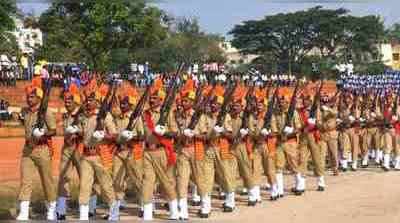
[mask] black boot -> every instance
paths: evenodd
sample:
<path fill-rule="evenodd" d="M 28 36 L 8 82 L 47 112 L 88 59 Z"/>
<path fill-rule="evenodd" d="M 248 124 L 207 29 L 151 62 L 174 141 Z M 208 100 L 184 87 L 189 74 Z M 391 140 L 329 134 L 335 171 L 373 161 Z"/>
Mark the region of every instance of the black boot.
<path fill-rule="evenodd" d="M 258 201 L 248 201 L 248 206 L 256 206 L 257 202 Z"/>
<path fill-rule="evenodd" d="M 233 212 L 234 208 L 227 206 L 224 202 L 223 207 L 223 212 L 228 213 Z"/>
<path fill-rule="evenodd" d="M 193 206 L 200 206 L 201 205 L 201 201 L 192 201 L 191 204 Z"/>
<path fill-rule="evenodd" d="M 325 188 L 321 186 L 318 186 L 317 191 L 323 192 L 324 190 L 325 192 Z"/>
<path fill-rule="evenodd" d="M 64 215 L 58 214 L 60 213 L 56 213 L 57 217 L 57 220 L 60 221 L 65 221 L 66 220 L 66 216 Z"/>
<path fill-rule="evenodd" d="M 211 214 L 207 213 L 202 213 L 200 209 L 198 212 L 198 216 L 201 218 L 209 218 L 209 215 Z"/>

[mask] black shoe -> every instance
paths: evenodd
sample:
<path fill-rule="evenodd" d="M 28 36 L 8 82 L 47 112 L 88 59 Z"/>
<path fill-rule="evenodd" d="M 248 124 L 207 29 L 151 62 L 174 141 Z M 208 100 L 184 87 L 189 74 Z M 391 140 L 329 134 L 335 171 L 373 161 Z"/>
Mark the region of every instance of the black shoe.
<path fill-rule="evenodd" d="M 248 201 L 248 206 L 252 206 L 252 207 L 256 206 L 257 202 L 258 201 Z"/>
<path fill-rule="evenodd" d="M 162 206 L 168 211 L 169 211 L 169 205 L 170 204 L 166 203 Z"/>
<path fill-rule="evenodd" d="M 244 191 L 240 192 L 241 197 L 242 196 L 244 196 L 248 195 L 248 192 L 245 192 Z"/>
<path fill-rule="evenodd" d="M 64 215 L 63 215 L 56 213 L 57 217 L 58 222 L 59 221 L 63 221 L 66 220 L 66 216 Z"/>
<path fill-rule="evenodd" d="M 344 168 L 342 167 L 339 169 L 343 172 L 347 172 L 348 168 Z"/>
<path fill-rule="evenodd" d="M 226 195 L 220 195 L 219 198 L 221 200 L 225 200 L 226 199 Z"/>
<path fill-rule="evenodd" d="M 228 213 L 229 213 L 233 212 L 234 208 L 226 206 L 223 207 L 223 212 Z"/>
<path fill-rule="evenodd" d="M 385 172 L 388 172 L 390 169 L 386 167 L 382 167 Z"/>
<path fill-rule="evenodd" d="M 278 196 L 271 196 L 270 199 L 270 201 L 277 201 L 278 200 Z"/>
<path fill-rule="evenodd" d="M 357 171 L 358 170 L 352 167 L 349 169 L 354 172 L 355 172 Z"/>
<path fill-rule="evenodd" d="M 361 167 L 365 169 L 366 167 L 367 169 L 369 165 L 368 164 L 366 165 L 361 165 Z"/>
<path fill-rule="evenodd" d="M 186 218 L 183 218 L 179 217 L 179 220 L 182 221 L 188 221 L 190 219 Z"/>
<path fill-rule="evenodd" d="M 109 215 L 107 214 L 105 215 L 103 215 L 102 218 L 104 220 L 108 220 L 109 219 Z"/>
<path fill-rule="evenodd" d="M 304 191 L 305 190 L 295 190 L 294 194 L 297 196 L 299 196 L 303 195 Z"/>
<path fill-rule="evenodd" d="M 325 188 L 321 186 L 318 186 L 317 191 L 323 192 L 324 190 L 325 192 Z"/>
<path fill-rule="evenodd" d="M 192 201 L 191 204 L 193 206 L 200 206 L 201 205 L 201 201 Z"/>
<path fill-rule="evenodd" d="M 278 198 L 283 198 L 284 196 L 285 195 L 282 194 L 278 195 Z"/>
<path fill-rule="evenodd" d="M 88 212 L 90 213 L 88 214 L 89 218 L 94 218 L 95 217 L 95 213 Z"/>
<path fill-rule="evenodd" d="M 211 214 L 207 213 L 202 213 L 200 209 L 198 212 L 198 216 L 201 218 L 209 218 L 209 215 Z"/>
<path fill-rule="evenodd" d="M 143 210 L 139 210 L 138 212 L 138 216 L 139 218 L 143 218 L 144 214 L 144 211 Z"/>

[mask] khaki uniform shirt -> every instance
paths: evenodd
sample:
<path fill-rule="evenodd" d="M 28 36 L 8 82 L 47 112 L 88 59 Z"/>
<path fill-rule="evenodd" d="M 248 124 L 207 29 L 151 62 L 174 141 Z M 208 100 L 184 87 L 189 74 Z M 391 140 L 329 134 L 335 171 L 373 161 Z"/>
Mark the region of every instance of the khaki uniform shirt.
<path fill-rule="evenodd" d="M 25 145 L 25 149 L 32 149 L 34 145 L 36 144 L 32 143 L 33 139 L 32 133 L 35 125 L 37 123 L 38 115 L 38 111 L 32 111 L 28 108 L 23 110 L 27 111 L 23 113 L 24 126 L 25 132 L 25 138 L 27 143 Z M 45 119 L 45 125 L 44 127 L 45 131 L 49 130 L 55 130 L 56 128 L 56 120 L 55 113 L 51 112 L 52 111 L 47 111 Z"/>
<path fill-rule="evenodd" d="M 145 141 L 147 145 L 151 147 L 154 146 L 161 147 L 161 146 L 157 138 L 153 135 L 151 130 L 148 127 L 145 120 L 143 118 L 144 127 L 144 131 Z M 174 119 L 174 115 L 172 111 L 170 113 L 165 124 L 166 132 L 171 132 L 176 133 L 178 132 L 178 128 Z M 160 117 L 160 111 L 159 109 L 155 111 L 150 111 L 152 120 L 154 124 L 155 127 Z"/>
<path fill-rule="evenodd" d="M 132 111 L 130 111 L 124 114 L 122 114 L 122 113 L 115 116 L 114 115 L 114 120 L 116 128 L 116 130 L 119 134 L 123 131 L 128 127 L 130 117 L 132 113 Z M 136 122 L 132 131 L 135 136 L 138 135 L 143 135 L 144 133 L 144 126 L 143 121 L 140 117 L 134 122 Z M 117 138 L 117 143 L 123 143 L 120 137 Z"/>
<path fill-rule="evenodd" d="M 75 114 L 78 112 L 79 108 L 78 108 L 71 112 L 67 112 L 63 114 L 63 120 L 64 138 L 64 148 L 66 148 L 70 149 L 74 148 L 76 142 L 72 142 L 69 137 L 65 130 L 67 130 L 65 129 L 73 124 L 74 124 L 76 118 L 77 120 L 76 125 L 79 129 L 79 132 L 83 131 L 80 125 L 80 124 L 82 120 L 82 115 L 80 114 Z M 79 117 L 76 116 L 79 115 Z"/>
<path fill-rule="evenodd" d="M 83 143 L 85 147 L 91 147 L 95 146 L 100 143 L 96 143 L 93 137 L 93 133 L 96 131 L 97 117 L 96 115 L 92 115 L 90 116 L 85 116 L 83 117 L 81 122 L 81 126 L 83 133 Z M 104 129 L 108 134 L 112 134 L 113 135 L 117 134 L 117 130 L 111 114 L 109 113 L 108 112 L 104 120 L 104 125 L 105 129 Z"/>

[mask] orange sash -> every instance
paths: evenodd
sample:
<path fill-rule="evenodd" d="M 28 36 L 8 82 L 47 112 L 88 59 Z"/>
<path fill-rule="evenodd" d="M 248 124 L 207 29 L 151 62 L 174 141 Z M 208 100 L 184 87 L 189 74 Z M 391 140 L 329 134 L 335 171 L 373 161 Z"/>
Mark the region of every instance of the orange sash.
<path fill-rule="evenodd" d="M 229 159 L 234 159 L 234 155 L 230 152 L 230 145 L 228 139 L 224 138 L 220 138 L 218 141 L 218 145 L 217 143 L 220 152 L 221 158 L 222 159 L 224 160 Z"/>
<path fill-rule="evenodd" d="M 146 125 L 150 130 L 155 137 L 156 137 L 160 144 L 161 144 L 164 146 L 168 161 L 168 165 L 171 166 L 175 165 L 176 163 L 177 157 L 176 159 L 176 154 L 173 147 L 173 140 L 166 138 L 155 133 L 155 125 L 152 119 L 151 114 L 148 110 L 144 114 L 144 118 Z"/>
<path fill-rule="evenodd" d="M 101 145 L 97 145 L 97 147 L 102 163 L 105 168 L 105 169 L 109 170 L 112 168 L 113 158 L 113 153 L 116 146 L 115 144 L 99 144 Z"/>

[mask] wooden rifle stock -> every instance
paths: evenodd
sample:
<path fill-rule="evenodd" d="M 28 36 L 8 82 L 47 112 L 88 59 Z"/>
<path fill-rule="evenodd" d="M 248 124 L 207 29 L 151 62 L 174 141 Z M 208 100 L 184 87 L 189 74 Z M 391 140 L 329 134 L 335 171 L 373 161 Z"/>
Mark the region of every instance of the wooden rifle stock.
<path fill-rule="evenodd" d="M 112 104 L 112 100 L 110 100 L 114 97 L 116 90 L 116 85 L 113 79 L 110 84 L 111 86 L 108 91 L 106 96 L 105 97 L 102 102 L 98 113 L 96 119 L 96 130 L 103 130 L 104 128 L 104 124 L 103 126 L 104 120 L 105 118 L 110 109 L 110 104 Z"/>
<path fill-rule="evenodd" d="M 223 104 L 222 104 L 220 112 L 218 114 L 216 122 L 216 126 L 223 126 L 227 112 L 228 112 L 228 106 L 229 104 L 232 100 L 233 94 L 238 84 L 238 82 L 236 82 L 227 90 L 225 95 Z"/>
<path fill-rule="evenodd" d="M 318 109 L 318 106 L 320 102 L 321 98 L 321 93 L 323 88 L 324 82 L 323 80 L 322 80 L 317 93 L 316 94 L 314 98 L 313 104 L 310 111 L 310 118 L 316 118 L 316 114 Z"/>
<path fill-rule="evenodd" d="M 139 100 L 134 110 L 131 115 L 130 115 L 128 124 L 126 129 L 131 132 L 134 128 L 136 124 L 136 120 L 142 115 L 147 99 L 148 100 L 150 93 L 151 85 L 148 85 L 145 91 Z"/>
<path fill-rule="evenodd" d="M 278 92 L 279 86 L 276 86 L 276 90 L 275 88 L 274 93 L 272 96 L 271 100 L 268 102 L 267 111 L 264 117 L 264 121 L 263 128 L 268 130 L 269 129 L 271 128 L 271 124 L 274 107 L 276 103 L 276 100 L 278 96 Z"/>
<path fill-rule="evenodd" d="M 157 124 L 162 126 L 165 125 L 174 101 L 179 88 L 178 83 L 178 79 L 180 76 L 180 74 L 184 66 L 184 63 L 181 63 L 179 66 L 177 71 L 173 79 L 172 80 L 172 86 L 169 86 L 168 89 L 166 98 L 161 108 L 160 113 L 160 117 L 157 123 Z"/>
<path fill-rule="evenodd" d="M 284 127 L 285 126 L 289 126 L 292 127 L 291 124 L 296 108 L 297 98 L 297 94 L 299 89 L 300 83 L 299 79 L 296 84 L 296 86 L 290 102 L 289 108 L 287 114 Z"/>
<path fill-rule="evenodd" d="M 42 129 L 45 125 L 46 115 L 48 107 L 48 103 L 50 95 L 51 87 L 51 79 L 47 79 L 43 78 L 42 81 L 43 97 L 40 104 L 38 114 L 38 118 L 36 122 L 35 127 L 36 128 Z"/>

